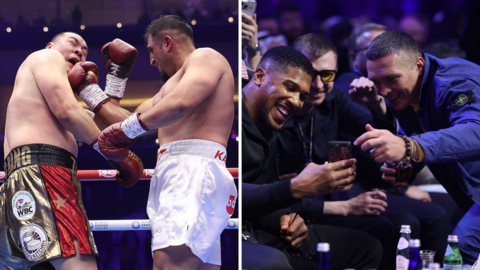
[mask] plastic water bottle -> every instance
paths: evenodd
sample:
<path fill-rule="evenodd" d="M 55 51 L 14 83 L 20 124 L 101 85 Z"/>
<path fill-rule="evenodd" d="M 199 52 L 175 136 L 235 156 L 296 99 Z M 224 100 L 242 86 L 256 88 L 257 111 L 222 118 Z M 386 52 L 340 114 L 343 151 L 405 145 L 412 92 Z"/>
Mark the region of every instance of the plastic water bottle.
<path fill-rule="evenodd" d="M 420 248 L 420 240 L 418 239 L 413 239 L 409 241 L 409 244 L 411 249 L 410 256 L 410 260 L 408 270 L 422 270 L 422 262 L 419 254 Z"/>
<path fill-rule="evenodd" d="M 458 236 L 451 233 L 448 237 L 448 243 L 444 259 L 444 270 L 462 270 L 463 261 L 459 250 L 458 243 Z"/>
<path fill-rule="evenodd" d="M 401 235 L 397 246 L 396 266 L 396 270 L 407 270 L 409 265 L 410 257 L 410 251 L 409 242 L 411 239 L 410 233 L 411 233 L 410 225 L 402 225 L 400 231 Z"/>
<path fill-rule="evenodd" d="M 318 266 L 317 270 L 329 270 L 331 269 L 329 264 L 328 253 L 330 249 L 330 247 L 329 243 L 318 243 L 317 246 L 318 258 L 319 256 Z"/>
<path fill-rule="evenodd" d="M 429 266 L 429 270 L 440 270 L 440 264 L 438 263 L 430 263 Z"/>

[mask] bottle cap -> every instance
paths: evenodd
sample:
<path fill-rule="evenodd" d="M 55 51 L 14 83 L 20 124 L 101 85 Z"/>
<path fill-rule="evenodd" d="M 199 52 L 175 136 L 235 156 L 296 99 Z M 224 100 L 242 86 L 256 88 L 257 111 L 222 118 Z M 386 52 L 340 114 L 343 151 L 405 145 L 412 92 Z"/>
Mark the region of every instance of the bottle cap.
<path fill-rule="evenodd" d="M 429 266 L 429 270 L 440 270 L 440 264 L 438 263 L 430 263 Z"/>
<path fill-rule="evenodd" d="M 318 243 L 317 246 L 317 252 L 329 252 L 330 248 L 330 247 L 329 243 Z"/>
<path fill-rule="evenodd" d="M 458 236 L 454 234 L 450 234 L 449 236 L 448 234 L 448 238 L 447 241 L 450 242 L 454 242 L 458 243 Z"/>
<path fill-rule="evenodd" d="M 400 233 L 411 233 L 410 225 L 401 225 L 401 228 Z"/>
<path fill-rule="evenodd" d="M 415 248 L 419 248 L 421 243 L 420 244 L 420 240 L 418 239 L 411 239 L 409 242 L 409 246 Z"/>

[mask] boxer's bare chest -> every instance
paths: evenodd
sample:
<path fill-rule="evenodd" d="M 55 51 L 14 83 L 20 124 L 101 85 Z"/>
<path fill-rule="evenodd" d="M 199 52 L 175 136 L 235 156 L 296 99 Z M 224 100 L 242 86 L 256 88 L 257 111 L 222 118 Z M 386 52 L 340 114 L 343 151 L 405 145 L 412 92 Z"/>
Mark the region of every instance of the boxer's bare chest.
<path fill-rule="evenodd" d="M 179 84 L 182 78 L 183 78 L 184 72 L 183 68 L 182 68 L 172 76 L 162 87 L 159 92 L 156 96 L 153 101 L 153 106 L 157 103 L 164 97 L 173 91 L 174 91 L 175 87 Z"/>

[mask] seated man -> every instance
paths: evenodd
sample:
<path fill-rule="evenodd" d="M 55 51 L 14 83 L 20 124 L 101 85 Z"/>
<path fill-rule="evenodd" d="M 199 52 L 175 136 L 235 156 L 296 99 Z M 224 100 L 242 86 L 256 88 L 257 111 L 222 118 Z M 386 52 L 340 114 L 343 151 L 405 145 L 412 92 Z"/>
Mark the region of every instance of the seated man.
<path fill-rule="evenodd" d="M 306 164 L 313 161 L 318 164 L 322 164 L 328 161 L 328 153 L 327 149 L 328 141 L 337 141 L 340 130 L 351 134 L 360 135 L 364 132 L 365 122 L 373 123 L 384 128 L 395 129 L 395 122 L 393 116 L 388 112 L 382 99 L 373 108 L 376 112 L 373 117 L 368 111 L 353 103 L 334 86 L 334 81 L 337 65 L 337 52 L 333 43 L 327 38 L 319 34 L 307 34 L 298 38 L 294 44 L 294 48 L 305 55 L 311 62 L 316 73 L 310 88 L 310 96 L 306 99 L 303 107 L 289 120 L 278 134 L 278 169 L 281 175 L 289 174 L 297 172 Z M 379 216 L 380 212 L 384 212 L 387 205 L 384 200 L 388 197 L 381 191 L 365 193 L 348 201 L 332 201 L 320 199 L 304 199 L 301 204 L 297 204 L 291 208 L 301 210 L 302 217 L 318 224 L 332 225 L 358 229 L 365 231 L 375 237 L 382 243 L 384 254 L 380 269 L 391 269 L 395 262 L 394 257 L 398 231 L 394 231 L 396 220 L 392 221 L 383 215 Z M 404 214 L 398 213 L 394 217 L 405 222 Z"/>
<path fill-rule="evenodd" d="M 306 197 L 319 196 L 342 191 L 350 190 L 354 178 L 355 160 L 346 160 L 329 164 L 319 165 L 311 163 L 296 178 L 279 181 L 275 165 L 276 153 L 276 131 L 280 130 L 285 122 L 300 109 L 309 95 L 309 91 L 314 72 L 311 64 L 305 56 L 292 48 L 280 46 L 271 49 L 263 57 L 257 68 L 251 81 L 243 88 L 242 119 L 242 183 L 244 235 L 247 241 L 254 242 L 243 245 L 243 266 L 256 266 L 258 261 L 264 261 L 263 253 L 252 254 L 252 251 L 263 250 L 262 244 L 282 250 L 291 265 L 283 269 L 314 269 L 317 261 L 312 260 L 311 252 L 316 250 L 316 242 L 331 242 L 330 263 L 333 269 L 355 268 L 360 269 L 377 268 L 383 253 L 380 243 L 366 233 L 356 230 L 319 225 L 306 226 L 303 218 L 288 207 Z M 256 245 L 255 249 L 250 247 Z"/>

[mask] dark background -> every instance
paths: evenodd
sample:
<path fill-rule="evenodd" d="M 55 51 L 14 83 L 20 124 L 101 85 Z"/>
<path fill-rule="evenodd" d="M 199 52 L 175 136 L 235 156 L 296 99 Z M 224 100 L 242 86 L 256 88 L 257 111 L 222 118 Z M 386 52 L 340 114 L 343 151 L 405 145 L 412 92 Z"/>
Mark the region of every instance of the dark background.
<path fill-rule="evenodd" d="M 480 39 L 478 33 L 480 26 L 480 1 L 474 0 L 363 0 L 259 0 L 257 4 L 257 21 L 259 28 L 259 36 L 264 36 L 281 34 L 285 36 L 290 46 L 297 36 L 312 32 L 324 34 L 331 39 L 338 49 L 338 66 L 339 75 L 349 70 L 347 44 L 352 30 L 368 22 L 372 22 L 385 25 L 388 30 L 398 30 L 406 32 L 413 36 L 423 50 L 440 58 L 445 55 L 461 57 L 480 65 L 480 53 L 478 49 L 480 45 Z M 261 48 L 263 52 L 267 48 Z M 298 14 L 294 15 L 297 9 Z"/>
<path fill-rule="evenodd" d="M 96 62 L 100 72 L 100 87 L 104 89 L 106 72 L 100 50 L 104 44 L 116 38 L 120 38 L 136 47 L 139 53 L 137 61 L 128 81 L 125 96 L 121 103 L 122 107 L 132 111 L 144 101 L 155 95 L 163 84 L 157 69 L 149 65 L 149 54 L 143 42 L 143 35 L 149 23 L 162 14 L 178 14 L 192 25 L 196 47 L 210 47 L 218 51 L 227 58 L 235 76 L 236 87 L 238 80 L 238 2 L 234 0 L 164 0 L 160 1 L 148 0 L 125 0 L 121 1 L 107 0 L 50 0 L 42 1 L 24 0 L 20 1 L 2 0 L 0 4 L 0 140 L 0 152 L 3 158 L 3 146 L 6 108 L 11 95 L 17 70 L 28 55 L 36 50 L 43 49 L 55 34 L 65 31 L 72 31 L 82 35 L 90 49 L 86 60 Z M 146 208 L 150 181 L 141 181 L 131 188 L 123 188 L 114 181 L 82 182 L 83 201 L 90 220 L 147 219 Z M 100 255 L 98 262 L 99 269 L 152 269 L 151 236 L 150 231 L 123 231 L 97 232 L 93 233 Z M 222 234 L 222 269 L 238 269 L 238 230 L 225 230 Z M 142 158 L 146 169 L 155 169 L 156 154 L 159 147 L 155 135 L 140 137 L 130 149 Z M 111 169 L 110 165 L 97 153 L 87 145 L 79 142 L 78 170 Z M 238 133 L 238 94 L 235 98 L 236 115 L 232 130 L 232 136 L 228 143 L 228 152 L 227 167 L 238 168 L 238 142 L 235 138 Z M 3 163 L 0 163 L 0 171 L 4 170 Z"/>

